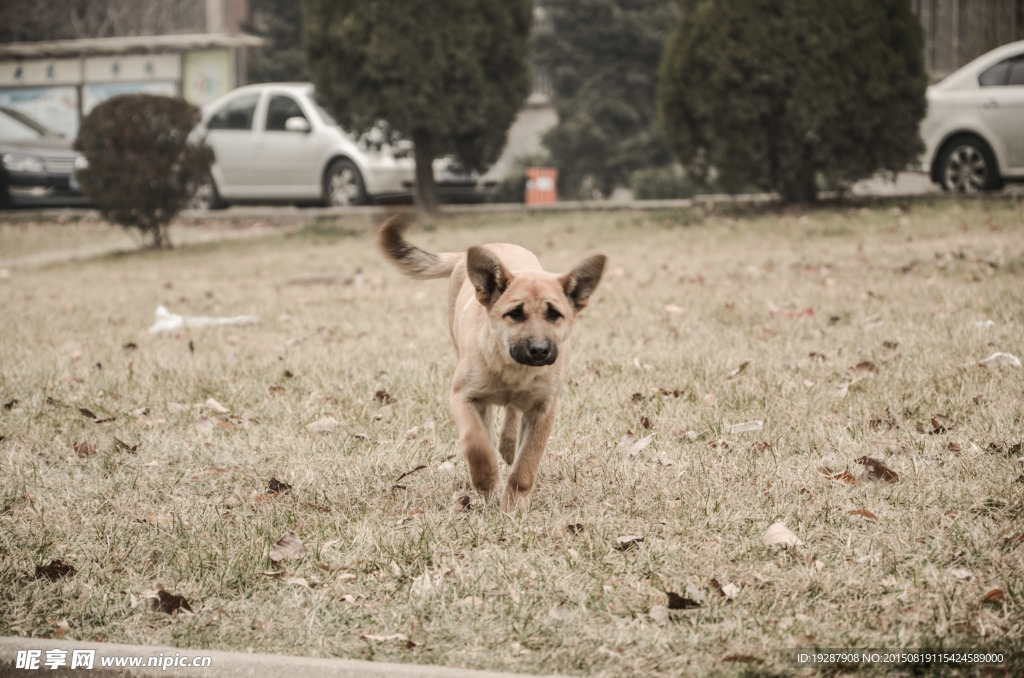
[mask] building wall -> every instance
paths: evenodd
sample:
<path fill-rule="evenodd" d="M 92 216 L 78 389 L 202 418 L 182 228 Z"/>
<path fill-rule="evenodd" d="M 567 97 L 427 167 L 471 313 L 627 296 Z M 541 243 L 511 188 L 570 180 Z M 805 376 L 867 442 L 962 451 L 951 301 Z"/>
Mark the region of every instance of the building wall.
<path fill-rule="evenodd" d="M 925 65 L 931 79 L 937 81 L 978 56 L 998 46 L 1024 38 L 1024 0 L 912 0 L 913 9 L 919 17 L 925 34 Z"/>

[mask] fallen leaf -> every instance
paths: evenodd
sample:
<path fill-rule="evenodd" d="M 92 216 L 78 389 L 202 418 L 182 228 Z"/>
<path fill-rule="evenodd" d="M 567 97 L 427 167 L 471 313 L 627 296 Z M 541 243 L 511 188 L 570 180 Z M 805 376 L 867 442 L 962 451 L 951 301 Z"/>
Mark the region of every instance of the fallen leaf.
<path fill-rule="evenodd" d="M 734 378 L 743 372 L 752 362 L 750 359 L 744 361 L 736 368 L 729 373 L 726 377 L 727 380 Z"/>
<path fill-rule="evenodd" d="M 714 590 L 727 600 L 732 600 L 739 594 L 740 590 L 739 586 L 730 583 L 730 584 L 721 585 L 716 578 L 712 578 L 709 582 Z"/>
<path fill-rule="evenodd" d="M 295 559 L 300 558 L 308 553 L 308 549 L 304 545 L 300 539 L 293 533 L 287 533 L 275 543 L 269 554 L 270 560 L 276 563 L 288 559 Z"/>
<path fill-rule="evenodd" d="M 878 368 L 874 362 L 867 360 L 863 360 L 858 363 L 854 366 L 850 368 L 850 372 L 876 372 Z"/>
<path fill-rule="evenodd" d="M 466 491 L 455 492 L 452 498 L 452 510 L 456 512 L 468 512 L 471 507 L 471 497 Z"/>
<path fill-rule="evenodd" d="M 385 405 L 393 403 L 395 400 L 387 391 L 383 390 L 377 390 L 374 394 L 374 399 L 375 401 Z"/>
<path fill-rule="evenodd" d="M 667 601 L 667 608 L 671 610 L 681 610 L 697 608 L 702 606 L 705 601 L 705 597 L 702 591 L 691 585 L 687 585 L 685 596 L 671 591 L 666 591 Z"/>
<path fill-rule="evenodd" d="M 616 548 L 621 551 L 627 551 L 631 549 L 638 548 L 640 543 L 644 541 L 644 536 L 640 535 L 625 535 L 617 538 L 616 543 Z"/>
<path fill-rule="evenodd" d="M 514 588 L 510 586 L 508 589 L 508 592 L 511 598 L 514 603 L 519 604 L 521 599 L 518 591 Z"/>
<path fill-rule="evenodd" d="M 74 576 L 77 571 L 74 566 L 62 559 L 53 559 L 48 564 L 35 566 L 35 579 L 46 578 L 54 581 L 64 578 Z"/>
<path fill-rule="evenodd" d="M 311 423 L 307 426 L 307 430 L 315 433 L 326 432 L 330 432 L 334 430 L 339 426 L 339 422 L 334 418 L 329 415 Z"/>
<path fill-rule="evenodd" d="M 628 432 L 619 440 L 617 448 L 618 452 L 630 458 L 634 458 L 645 448 L 651 443 L 656 433 L 654 433 L 637 440 L 632 432 Z"/>
<path fill-rule="evenodd" d="M 70 632 L 70 627 L 68 622 L 66 619 L 62 619 L 62 620 L 55 622 L 48 620 L 55 624 L 53 631 L 54 636 L 59 638 L 65 635 Z"/>
<path fill-rule="evenodd" d="M 955 578 L 960 580 L 967 581 L 973 579 L 974 575 L 970 570 L 962 568 L 954 568 L 949 570 L 949 574 Z"/>
<path fill-rule="evenodd" d="M 192 612 L 192 609 L 185 597 L 173 594 L 162 589 L 157 592 L 157 599 L 153 601 L 152 607 L 156 611 L 164 612 L 172 615 L 180 613 L 182 610 Z"/>
<path fill-rule="evenodd" d="M 648 615 L 653 622 L 659 626 L 663 626 L 667 624 L 670 616 L 668 607 L 661 605 L 655 605 L 650 608 Z"/>
<path fill-rule="evenodd" d="M 852 510 L 848 511 L 848 515 L 857 515 L 865 517 L 875 521 L 879 520 L 877 516 L 873 513 L 866 509 L 861 508 L 861 509 Z"/>
<path fill-rule="evenodd" d="M 169 525 L 173 524 L 173 518 L 170 514 L 164 513 L 147 512 L 146 517 L 144 522 L 153 525 Z"/>
<path fill-rule="evenodd" d="M 931 431 L 932 434 L 940 434 L 945 433 L 951 429 L 956 425 L 955 421 L 943 414 L 936 414 L 930 419 L 933 427 Z"/>
<path fill-rule="evenodd" d="M 87 442 L 73 444 L 73 448 L 78 457 L 83 458 L 91 456 L 95 454 L 96 450 L 94 446 Z"/>
<path fill-rule="evenodd" d="M 566 525 L 566 530 L 568 534 L 574 535 L 578 535 L 584 532 L 585 528 L 583 524 L 577 523 L 573 524 Z"/>
<path fill-rule="evenodd" d="M 310 588 L 310 584 L 307 579 L 303 577 L 293 576 L 285 576 L 281 578 L 283 582 L 290 585 L 296 585 L 301 586 L 305 588 Z"/>
<path fill-rule="evenodd" d="M 840 473 L 833 473 L 833 471 L 827 467 L 819 467 L 818 470 L 829 480 L 836 481 L 840 481 L 847 484 L 856 484 L 859 482 L 855 476 L 847 469 Z"/>
<path fill-rule="evenodd" d="M 672 304 L 667 304 L 669 305 L 664 306 L 664 312 L 672 314 L 682 314 L 684 311 L 684 309 L 676 305 Z"/>
<path fill-rule="evenodd" d="M 139 444 L 129 445 L 123 441 L 115 437 L 113 439 L 116 446 L 119 451 L 131 454 L 136 454 L 139 448 Z"/>
<path fill-rule="evenodd" d="M 211 397 L 205 401 L 204 406 L 207 409 L 217 414 L 227 414 L 231 412 L 216 400 Z"/>
<path fill-rule="evenodd" d="M 866 469 L 862 477 L 865 480 L 871 481 L 878 480 L 883 480 L 887 482 L 894 483 L 898 481 L 899 477 L 897 473 L 891 470 L 883 460 L 871 457 L 864 456 L 856 460 L 859 464 L 865 465 Z"/>
<path fill-rule="evenodd" d="M 292 487 L 289 485 L 280 481 L 273 477 L 268 481 L 268 491 L 273 494 L 282 494 L 291 491 Z"/>
<path fill-rule="evenodd" d="M 769 527 L 763 536 L 762 541 L 764 545 L 800 546 L 804 543 L 781 522 L 776 522 Z"/>
<path fill-rule="evenodd" d="M 982 603 L 991 603 L 1000 601 L 1005 598 L 1005 592 L 1001 589 L 992 589 L 985 594 L 982 598 Z"/>

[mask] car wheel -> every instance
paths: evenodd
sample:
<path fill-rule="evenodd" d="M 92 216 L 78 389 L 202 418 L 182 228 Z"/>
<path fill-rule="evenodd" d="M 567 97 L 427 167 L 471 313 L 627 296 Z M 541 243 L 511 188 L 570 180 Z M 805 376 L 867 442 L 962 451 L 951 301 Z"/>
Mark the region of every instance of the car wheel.
<path fill-rule="evenodd" d="M 346 159 L 338 159 L 331 163 L 325 174 L 324 181 L 324 203 L 331 207 L 341 207 L 367 204 L 367 197 L 364 183 L 360 172 L 354 163 Z"/>
<path fill-rule="evenodd" d="M 970 137 L 958 137 L 949 142 L 944 149 L 939 160 L 939 177 L 942 188 L 948 192 L 971 193 L 1000 189 L 1002 184 L 994 157 L 986 145 L 978 139 Z"/>
<path fill-rule="evenodd" d="M 215 182 L 212 176 L 208 176 L 197 188 L 190 203 L 191 208 L 199 210 L 218 210 L 226 208 L 227 204 L 220 195 Z"/>

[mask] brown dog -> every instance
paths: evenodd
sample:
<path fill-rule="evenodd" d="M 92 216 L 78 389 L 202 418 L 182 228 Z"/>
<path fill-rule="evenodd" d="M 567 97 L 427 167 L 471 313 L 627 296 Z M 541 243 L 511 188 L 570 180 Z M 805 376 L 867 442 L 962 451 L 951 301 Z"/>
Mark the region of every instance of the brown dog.
<path fill-rule="evenodd" d="M 407 242 L 402 235 L 407 225 L 402 217 L 391 217 L 378 230 L 378 243 L 385 254 L 408 276 L 419 279 L 450 277 L 449 310 L 450 331 L 458 356 L 452 384 L 451 405 L 474 487 L 489 496 L 499 482 L 491 406 L 507 407 L 498 448 L 504 461 L 512 466 L 502 500 L 503 511 L 526 507 L 554 420 L 558 395 L 564 380 L 570 352 L 570 333 L 577 314 L 584 308 L 600 280 L 607 259 L 601 254 L 592 254 L 571 271 L 562 275 L 545 272 L 533 252 L 507 243 L 471 247 L 466 253 L 429 253 Z"/>

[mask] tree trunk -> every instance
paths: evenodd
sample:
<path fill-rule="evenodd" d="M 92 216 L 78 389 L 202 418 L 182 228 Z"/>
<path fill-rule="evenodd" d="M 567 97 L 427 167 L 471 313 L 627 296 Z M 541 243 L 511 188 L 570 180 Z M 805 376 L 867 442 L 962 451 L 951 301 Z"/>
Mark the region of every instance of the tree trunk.
<path fill-rule="evenodd" d="M 420 131 L 413 133 L 415 168 L 415 202 L 419 209 L 428 213 L 437 212 L 438 200 L 432 165 L 434 158 L 434 149 L 433 136 L 428 132 Z"/>

